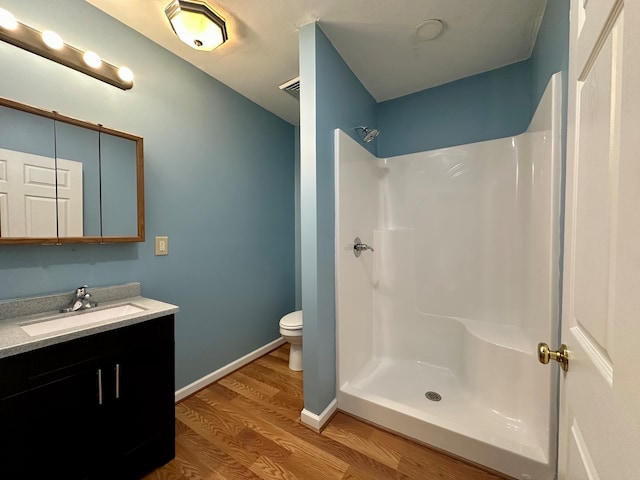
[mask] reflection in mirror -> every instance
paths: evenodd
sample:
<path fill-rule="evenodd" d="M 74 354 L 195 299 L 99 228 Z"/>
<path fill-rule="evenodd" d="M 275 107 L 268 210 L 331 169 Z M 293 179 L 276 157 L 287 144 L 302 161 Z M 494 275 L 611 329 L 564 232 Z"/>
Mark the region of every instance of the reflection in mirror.
<path fill-rule="evenodd" d="M 83 243 L 144 241 L 144 203 L 143 138 L 9 100 L 0 98 L 0 244 L 19 243 Z"/>
<path fill-rule="evenodd" d="M 98 147 L 98 132 L 66 123 L 56 122 L 56 142 L 58 182 L 58 233 L 60 237 L 100 236 L 100 179 Z"/>
<path fill-rule="evenodd" d="M 3 106 L 0 106 L 0 238 L 14 238 L 33 237 L 45 239 L 53 239 L 57 236 L 56 219 L 56 181 L 54 139 L 54 124 L 53 120 Z"/>
<path fill-rule="evenodd" d="M 101 137 L 101 174 L 102 196 L 102 233 L 103 237 L 127 236 L 137 232 L 138 224 L 137 211 L 129 206 L 137 204 L 137 185 L 136 164 L 129 159 L 136 158 L 136 141 L 102 132 Z"/>

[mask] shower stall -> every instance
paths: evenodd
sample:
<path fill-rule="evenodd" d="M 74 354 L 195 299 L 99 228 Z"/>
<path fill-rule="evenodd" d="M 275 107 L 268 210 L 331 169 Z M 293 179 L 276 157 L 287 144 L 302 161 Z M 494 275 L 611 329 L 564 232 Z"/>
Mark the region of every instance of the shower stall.
<path fill-rule="evenodd" d="M 338 409 L 518 479 L 554 479 L 557 419 L 557 370 L 539 365 L 536 346 L 539 341 L 555 342 L 559 334 L 561 123 L 561 81 L 557 73 L 550 81 L 527 131 L 518 136 L 388 158 L 377 158 L 340 130 L 335 132 L 336 190 L 336 302 Z M 356 237 L 374 250 L 353 247 Z"/>

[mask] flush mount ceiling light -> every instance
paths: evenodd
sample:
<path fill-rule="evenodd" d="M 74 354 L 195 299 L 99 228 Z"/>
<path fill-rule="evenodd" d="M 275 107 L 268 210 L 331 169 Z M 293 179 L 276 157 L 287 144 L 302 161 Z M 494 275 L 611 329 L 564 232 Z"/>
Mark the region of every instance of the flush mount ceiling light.
<path fill-rule="evenodd" d="M 218 47 L 228 39 L 225 20 L 218 15 L 204 2 L 193 0 L 173 0 L 165 9 L 165 13 L 175 33 L 184 43 L 197 50 L 210 51 Z"/>
<path fill-rule="evenodd" d="M 98 54 L 90 51 L 84 52 L 64 42 L 60 35 L 50 30 L 39 31 L 16 20 L 12 14 L 4 9 L 0 8 L 0 40 L 63 65 L 124 90 L 132 89 L 133 85 L 133 73 L 126 67 L 117 67 L 101 60 Z"/>

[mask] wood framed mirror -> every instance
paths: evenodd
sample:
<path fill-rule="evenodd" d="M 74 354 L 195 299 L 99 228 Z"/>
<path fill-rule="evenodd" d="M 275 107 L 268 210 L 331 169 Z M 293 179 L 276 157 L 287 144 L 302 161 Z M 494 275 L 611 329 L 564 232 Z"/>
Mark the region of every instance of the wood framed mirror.
<path fill-rule="evenodd" d="M 0 97 L 0 244 L 50 244 L 140 242 L 145 240 L 144 221 L 144 169 L 142 137 L 62 115 Z"/>

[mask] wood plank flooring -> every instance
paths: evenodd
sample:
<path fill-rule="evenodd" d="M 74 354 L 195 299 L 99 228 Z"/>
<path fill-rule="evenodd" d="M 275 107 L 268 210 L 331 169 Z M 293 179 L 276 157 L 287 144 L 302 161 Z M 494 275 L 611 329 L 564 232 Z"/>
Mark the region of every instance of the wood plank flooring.
<path fill-rule="evenodd" d="M 284 345 L 182 401 L 176 405 L 176 458 L 168 464 L 146 476 L 144 480 L 234 480 L 239 479 L 288 480 L 436 480 L 499 480 L 503 477 L 493 475 L 453 458 L 362 422 L 342 413 L 337 413 L 320 435 L 300 423 L 300 413 L 303 408 L 302 387 L 302 373 L 288 370 L 288 345 Z"/>

